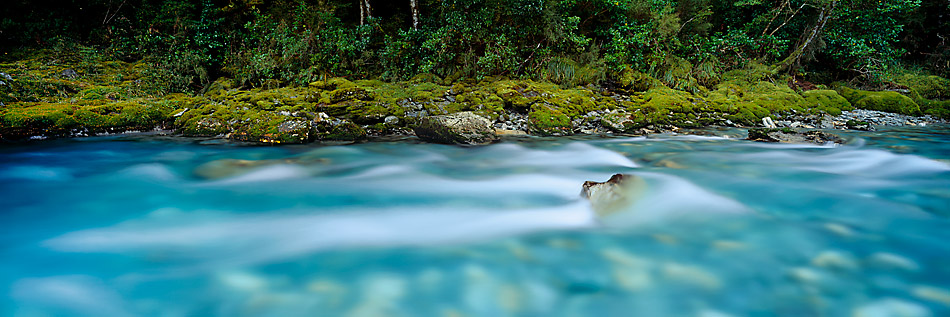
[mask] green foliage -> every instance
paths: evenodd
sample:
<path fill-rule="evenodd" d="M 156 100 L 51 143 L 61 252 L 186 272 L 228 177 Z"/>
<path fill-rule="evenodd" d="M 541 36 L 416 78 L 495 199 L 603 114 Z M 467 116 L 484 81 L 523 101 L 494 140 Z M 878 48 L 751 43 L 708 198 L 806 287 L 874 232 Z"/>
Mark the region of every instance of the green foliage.
<path fill-rule="evenodd" d="M 198 92 L 219 76 L 232 77 L 238 85 L 252 87 L 277 87 L 301 85 L 335 76 L 405 80 L 429 73 L 445 84 L 472 79 L 528 78 L 553 82 L 564 87 L 618 83 L 630 87 L 630 70 L 651 77 L 671 88 L 698 93 L 715 89 L 729 71 L 758 64 L 801 75 L 821 71 L 827 79 L 850 80 L 864 87 L 881 88 L 890 80 L 887 75 L 903 58 L 946 77 L 950 48 L 944 41 L 950 10 L 945 4 L 915 0 L 647 0 L 419 0 L 421 24 L 414 29 L 407 1 L 373 1 L 373 17 L 360 21 L 358 3 L 348 0 L 199 0 L 107 0 L 73 1 L 56 6 L 51 0 L 15 1 L 0 7 L 0 30 L 6 56 L 16 56 L 22 45 L 37 45 L 65 52 L 63 59 L 79 63 L 78 73 L 96 76 L 110 72 L 103 61 L 116 59 L 145 62 L 137 79 L 151 93 Z"/>

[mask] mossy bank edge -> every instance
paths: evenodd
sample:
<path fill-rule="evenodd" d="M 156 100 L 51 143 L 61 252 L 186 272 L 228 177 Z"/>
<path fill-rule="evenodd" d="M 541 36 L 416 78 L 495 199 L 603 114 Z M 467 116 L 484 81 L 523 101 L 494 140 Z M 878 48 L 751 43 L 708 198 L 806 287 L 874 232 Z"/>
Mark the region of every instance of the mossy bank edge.
<path fill-rule="evenodd" d="M 520 131 L 534 135 L 566 135 L 582 133 L 619 133 L 638 134 L 717 125 L 730 126 L 759 126 L 763 117 L 811 114 L 839 115 L 842 111 L 856 109 L 878 110 L 909 115 L 931 115 L 938 118 L 950 119 L 950 80 L 936 76 L 904 75 L 892 91 L 862 91 L 837 83 L 827 85 L 800 85 L 790 77 L 769 73 L 766 67 L 755 64 L 725 73 L 713 89 L 676 90 L 645 74 L 628 70 L 618 76 L 619 80 L 598 85 L 567 87 L 550 83 L 494 77 L 478 80 L 452 80 L 424 74 L 402 82 L 333 78 L 312 82 L 306 86 L 245 89 L 237 86 L 233 80 L 221 77 L 196 95 L 147 93 L 147 77 L 136 63 L 108 62 L 94 74 L 81 74 L 64 65 L 25 60 L 0 65 L 0 140 L 13 141 L 34 138 L 68 137 L 157 129 L 173 129 L 186 136 L 219 137 L 243 141 L 270 143 L 304 143 L 325 140 L 362 140 L 369 136 L 410 134 L 420 118 L 469 111 L 486 118 L 505 133 Z"/>

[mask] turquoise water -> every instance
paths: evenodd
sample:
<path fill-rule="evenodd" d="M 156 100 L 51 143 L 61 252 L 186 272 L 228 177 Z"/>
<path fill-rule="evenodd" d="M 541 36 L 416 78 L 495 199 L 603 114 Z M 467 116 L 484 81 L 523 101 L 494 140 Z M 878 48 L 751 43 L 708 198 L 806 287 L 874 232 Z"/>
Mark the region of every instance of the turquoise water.
<path fill-rule="evenodd" d="M 950 316 L 950 128 L 930 127 L 847 133 L 850 143 L 841 147 L 761 144 L 740 140 L 743 130 L 717 130 L 718 137 L 663 135 L 644 137 L 528 138 L 475 148 L 422 144 L 411 139 L 359 144 L 264 147 L 160 136 L 115 136 L 0 146 L 0 292 L 0 316 L 757 316 Z M 579 195 L 584 180 L 604 181 L 615 173 L 635 174 L 646 182 L 647 191 L 622 213 L 600 218 Z"/>

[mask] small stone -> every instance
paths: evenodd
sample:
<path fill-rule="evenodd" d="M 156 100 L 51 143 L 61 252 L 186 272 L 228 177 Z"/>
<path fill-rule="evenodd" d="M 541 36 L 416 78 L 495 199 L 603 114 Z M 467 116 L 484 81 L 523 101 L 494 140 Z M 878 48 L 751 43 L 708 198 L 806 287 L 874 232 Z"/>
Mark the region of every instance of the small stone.
<path fill-rule="evenodd" d="M 709 309 L 705 309 L 697 313 L 697 317 L 733 317 L 733 315 L 725 313 L 720 311 Z"/>
<path fill-rule="evenodd" d="M 247 291 L 258 291 L 266 288 L 267 281 L 262 277 L 245 272 L 226 272 L 217 274 L 217 279 L 222 284 L 232 289 Z"/>
<path fill-rule="evenodd" d="M 880 267 L 910 271 L 918 271 L 921 267 L 914 261 L 902 256 L 890 253 L 880 252 L 871 255 L 869 261 L 873 264 Z"/>
<path fill-rule="evenodd" d="M 685 168 L 684 166 L 674 161 L 668 159 L 664 159 L 655 163 L 654 166 L 661 167 L 677 169 L 681 169 Z"/>
<path fill-rule="evenodd" d="M 668 245 L 674 245 L 678 243 L 678 240 L 674 236 L 666 234 L 654 234 L 650 236 L 655 240 L 661 243 Z"/>
<path fill-rule="evenodd" d="M 746 248 L 745 244 L 737 241 L 721 240 L 717 240 L 712 243 L 713 247 L 719 250 L 737 250 Z"/>
<path fill-rule="evenodd" d="M 602 251 L 601 254 L 604 258 L 613 263 L 624 266 L 644 267 L 650 264 L 648 260 L 644 259 L 636 256 L 625 251 L 621 249 L 615 248 L 609 248 Z"/>
<path fill-rule="evenodd" d="M 805 267 L 797 267 L 789 270 L 787 274 L 792 279 L 799 282 L 809 284 L 815 284 L 821 281 L 821 274 L 809 268 Z"/>
<path fill-rule="evenodd" d="M 920 285 L 912 288 L 912 293 L 915 297 L 926 300 L 939 303 L 944 305 L 950 307 L 950 291 L 944 289 L 931 286 L 924 285 Z"/>
<path fill-rule="evenodd" d="M 338 283 L 332 281 L 326 280 L 316 280 L 307 284 L 307 290 L 311 292 L 320 293 L 340 293 L 345 292 L 345 287 Z"/>
<path fill-rule="evenodd" d="M 527 132 L 519 130 L 498 129 L 495 129 L 495 134 L 498 136 L 521 136 L 528 135 Z"/>
<path fill-rule="evenodd" d="M 828 269 L 839 270 L 844 270 L 848 271 L 857 269 L 859 267 L 857 263 L 850 254 L 837 251 L 824 251 L 811 260 L 812 265 Z"/>
<path fill-rule="evenodd" d="M 651 275 L 649 271 L 642 268 L 620 267 L 614 267 L 612 270 L 612 276 L 623 289 L 634 292 L 643 290 L 652 286 L 653 283 Z"/>
<path fill-rule="evenodd" d="M 384 119 L 384 123 L 392 125 L 400 123 L 398 117 L 394 116 L 388 116 Z"/>
<path fill-rule="evenodd" d="M 71 69 L 64 69 L 60 74 L 63 78 L 72 79 L 79 77 L 79 75 L 75 70 Z"/>
<path fill-rule="evenodd" d="M 710 272 L 703 269 L 697 266 L 693 266 L 675 263 L 667 263 L 662 268 L 662 273 L 666 278 L 690 284 L 704 288 L 708 290 L 720 289 L 722 283 L 719 278 Z"/>
<path fill-rule="evenodd" d="M 846 237 L 850 237 L 854 236 L 854 232 L 847 226 L 835 223 L 828 223 L 824 225 L 825 229 L 840 236 Z"/>
<path fill-rule="evenodd" d="M 916 303 L 893 298 L 888 298 L 872 302 L 857 308 L 852 313 L 852 317 L 928 317 L 933 315 L 925 306 Z"/>

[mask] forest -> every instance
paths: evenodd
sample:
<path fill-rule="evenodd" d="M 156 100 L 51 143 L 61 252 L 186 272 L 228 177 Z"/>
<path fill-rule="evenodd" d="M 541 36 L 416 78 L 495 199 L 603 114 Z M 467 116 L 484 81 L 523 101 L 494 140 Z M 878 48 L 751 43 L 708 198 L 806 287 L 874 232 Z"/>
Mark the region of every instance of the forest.
<path fill-rule="evenodd" d="M 137 97 L 202 94 L 218 88 L 263 90 L 306 86 L 315 82 L 371 80 L 374 85 L 355 85 L 371 90 L 380 83 L 427 82 L 445 87 L 464 82 L 469 84 L 515 80 L 531 82 L 515 88 L 521 93 L 536 83 L 551 83 L 561 88 L 622 89 L 643 92 L 656 85 L 706 98 L 729 80 L 745 77 L 750 84 L 764 81 L 800 92 L 815 89 L 835 90 L 854 103 L 840 88 L 864 91 L 897 91 L 914 100 L 913 110 L 900 105 L 896 112 L 950 116 L 946 103 L 950 73 L 950 3 L 945 1 L 899 0 L 417 0 L 394 1 L 366 0 L 94 0 L 90 1 L 12 0 L 0 8 L 1 72 L 20 79 L 18 85 L 0 85 L 0 102 L 58 102 L 62 98 L 122 100 Z M 785 108 L 759 105 L 749 111 L 731 109 L 719 111 L 748 114 L 750 123 Z M 346 99 L 315 96 L 311 104 L 331 104 Z M 64 79 L 83 79 L 84 83 L 45 80 L 52 74 Z M 29 126 L 15 118 L 6 118 L 8 127 Z M 348 85 L 316 84 L 330 92 Z M 518 107 L 500 92 L 505 108 Z M 465 104 L 453 110 L 485 110 Z M 102 88 L 92 95 L 81 92 L 96 87 Z M 415 100 L 428 98 L 409 91 Z M 380 101 L 379 97 L 365 97 L 363 101 Z M 578 116 L 565 110 L 568 120 Z"/>
<path fill-rule="evenodd" d="M 950 5 L 944 1 L 898 0 L 640 0 L 418 0 L 396 1 L 362 0 L 232 0 L 105 0 L 83 1 L 14 0 L 1 8 L 0 32 L 5 53 L 15 54 L 29 48 L 83 45 L 111 58 L 131 61 L 144 59 L 167 76 L 159 76 L 165 91 L 195 91 L 219 76 L 229 76 L 251 86 L 301 84 L 326 76 L 404 80 L 423 73 L 455 78 L 482 78 L 486 76 L 503 76 L 585 84 L 608 80 L 626 67 L 645 72 L 676 88 L 691 89 L 714 84 L 723 72 L 756 61 L 782 66 L 783 70 L 820 83 L 846 79 L 870 87 L 886 84 L 891 74 L 908 68 L 946 77 L 950 71 L 950 47 L 945 39 L 950 35 Z"/>

